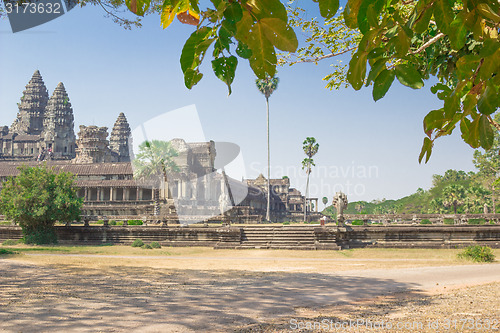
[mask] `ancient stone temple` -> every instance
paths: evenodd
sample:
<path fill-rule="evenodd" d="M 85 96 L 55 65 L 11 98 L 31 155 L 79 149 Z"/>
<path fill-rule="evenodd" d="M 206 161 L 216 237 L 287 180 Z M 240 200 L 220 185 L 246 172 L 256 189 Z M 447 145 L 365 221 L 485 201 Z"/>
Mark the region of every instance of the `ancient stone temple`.
<path fill-rule="evenodd" d="M 73 110 L 64 86 L 61 81 L 57 86 L 52 96 L 47 103 L 43 120 L 43 126 L 41 136 L 45 148 L 51 150 L 55 159 L 71 159 L 75 157 L 75 144 L 74 121 Z"/>
<path fill-rule="evenodd" d="M 80 131 L 78 136 L 75 163 L 97 163 L 116 162 L 119 158 L 113 153 L 109 147 L 107 127 L 88 126 L 80 125 Z"/>
<path fill-rule="evenodd" d="M 110 147 L 111 151 L 115 153 L 118 157 L 118 162 L 126 162 L 130 161 L 129 148 L 129 141 L 131 133 L 130 127 L 126 118 L 123 112 L 119 114 L 119 115 L 113 127 L 110 138 Z"/>
<path fill-rule="evenodd" d="M 135 179 L 131 153 L 131 130 L 124 112 L 120 113 L 108 138 L 108 127 L 80 125 L 77 137 L 75 133 L 73 109 L 63 83 L 59 83 L 50 97 L 38 69 L 27 84 L 18 107 L 17 117 L 10 128 L 0 125 L 0 184 L 10 176 L 17 176 L 19 164 L 35 166 L 45 163 L 56 171 L 66 171 L 76 174 L 79 194 L 84 200 L 83 213 L 91 215 L 133 215 L 152 214 L 158 210 L 161 214 L 183 216 L 198 221 L 219 215 L 221 197 L 228 196 L 233 220 L 244 222 L 258 222 L 265 216 L 268 192 L 266 179 L 261 175 L 256 180 L 236 181 L 219 172 L 215 166 L 216 146 L 214 142 L 186 142 L 182 139 L 171 139 L 170 143 L 176 153 L 173 159 L 179 170 L 165 177 L 160 188 Z M 285 221 L 301 216 L 303 197 L 298 190 L 290 188 L 290 180 L 286 179 L 271 179 L 271 216 L 274 221 Z"/>
<path fill-rule="evenodd" d="M 17 116 L 10 129 L 10 133 L 14 133 L 22 135 L 40 135 L 43 129 L 43 125 L 45 110 L 49 98 L 47 89 L 44 83 L 40 72 L 36 70 L 23 93 L 20 104 L 18 102 L 18 107 L 19 111 Z"/>

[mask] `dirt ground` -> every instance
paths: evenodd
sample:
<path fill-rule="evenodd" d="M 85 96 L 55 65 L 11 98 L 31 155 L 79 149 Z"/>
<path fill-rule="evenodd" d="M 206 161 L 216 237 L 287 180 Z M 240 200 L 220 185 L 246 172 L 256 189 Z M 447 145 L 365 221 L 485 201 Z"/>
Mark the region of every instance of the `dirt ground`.
<path fill-rule="evenodd" d="M 473 265 L 459 264 L 446 251 L 427 261 L 407 253 L 405 258 L 400 257 L 403 252 L 387 252 L 385 256 L 351 253 L 349 258 L 337 253 L 332 257 L 314 252 L 291 253 L 267 251 L 213 252 L 207 249 L 176 252 L 167 259 L 157 251 L 146 256 L 128 252 L 117 255 L 106 249 L 107 253 L 93 254 L 30 254 L 0 258 L 0 332 L 254 332 L 363 332 L 367 331 L 388 332 L 500 332 L 500 264 Z M 350 321 L 350 328 L 335 328 Z"/>

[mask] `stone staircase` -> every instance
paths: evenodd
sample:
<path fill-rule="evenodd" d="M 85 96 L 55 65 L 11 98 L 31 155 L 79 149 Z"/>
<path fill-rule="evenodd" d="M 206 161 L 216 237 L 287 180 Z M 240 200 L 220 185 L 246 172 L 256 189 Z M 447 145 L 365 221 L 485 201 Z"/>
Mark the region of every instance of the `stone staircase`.
<path fill-rule="evenodd" d="M 330 233 L 330 237 L 324 237 L 322 233 L 321 236 L 317 233 L 316 227 L 312 226 L 246 226 L 241 229 L 241 245 L 237 248 L 242 249 L 286 249 L 305 250 L 328 249 L 339 249 L 336 243 L 335 235 Z"/>

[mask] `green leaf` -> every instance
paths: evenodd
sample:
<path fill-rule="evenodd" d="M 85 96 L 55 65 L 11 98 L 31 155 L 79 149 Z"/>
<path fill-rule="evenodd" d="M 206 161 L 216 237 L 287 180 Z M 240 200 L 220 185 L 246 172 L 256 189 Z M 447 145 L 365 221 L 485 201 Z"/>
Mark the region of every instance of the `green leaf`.
<path fill-rule="evenodd" d="M 381 72 L 376 78 L 374 82 L 373 93 L 372 91 L 373 99 L 376 101 L 384 97 L 387 92 L 392 84 L 394 80 L 395 75 L 394 71 L 385 69 L 381 71 Z"/>
<path fill-rule="evenodd" d="M 251 68 L 259 79 L 263 79 L 268 75 L 272 77 L 275 76 L 277 60 L 274 47 L 270 41 L 266 38 L 262 24 L 260 22 L 256 22 L 249 33 L 247 45 L 252 51 L 252 55 L 249 60 Z"/>
<path fill-rule="evenodd" d="M 226 8 L 223 14 L 226 20 L 235 23 L 239 21 L 240 21 L 243 16 L 243 11 L 240 4 L 237 2 L 233 2 Z"/>
<path fill-rule="evenodd" d="M 199 54 L 200 43 L 208 37 L 212 30 L 208 27 L 203 27 L 191 34 L 187 40 L 182 50 L 180 59 L 181 67 L 184 74 L 188 68 L 191 68 L 196 65 L 195 63 L 196 55 Z M 208 48 L 208 46 L 204 49 Z"/>
<path fill-rule="evenodd" d="M 485 149 L 485 150 L 489 150 L 493 145 L 494 137 L 494 132 L 492 127 L 486 115 L 481 115 L 478 122 L 478 129 L 479 139 L 481 147 Z"/>
<path fill-rule="evenodd" d="M 370 51 L 367 57 L 368 59 L 372 59 L 380 57 L 384 55 L 386 51 L 386 49 L 381 47 L 378 47 Z"/>
<path fill-rule="evenodd" d="M 493 10 L 487 3 L 482 3 L 477 6 L 477 8 L 478 12 L 484 17 L 489 19 L 493 21 L 493 22 L 497 24 L 500 23 L 500 15 Z"/>
<path fill-rule="evenodd" d="M 349 64 L 349 68 L 347 74 L 347 78 L 349 82 L 355 90 L 358 90 L 362 87 L 366 72 L 367 52 L 361 51 L 357 51 L 353 56 Z"/>
<path fill-rule="evenodd" d="M 295 52 L 298 46 L 297 38 L 293 29 L 288 26 L 282 20 L 275 18 L 264 18 L 259 21 L 263 30 L 265 37 L 277 48 L 283 51 L 288 52 Z"/>
<path fill-rule="evenodd" d="M 125 2 L 130 11 L 139 16 L 144 16 L 145 12 L 149 9 L 150 4 L 150 0 L 126 0 Z"/>
<path fill-rule="evenodd" d="M 462 12 L 453 20 L 450 26 L 449 36 L 452 48 L 455 50 L 459 50 L 464 47 L 468 31 L 464 21 L 464 15 L 467 13 Z"/>
<path fill-rule="evenodd" d="M 367 15 L 368 8 L 370 4 L 370 1 L 362 1 L 361 5 L 358 12 L 357 19 L 357 25 L 362 34 L 366 34 L 370 29 L 370 25 L 368 21 L 368 13 Z"/>
<path fill-rule="evenodd" d="M 236 51 L 237 55 L 241 57 L 241 58 L 248 59 L 251 57 L 252 53 L 252 52 L 248 47 L 247 45 L 241 42 L 239 42 Z"/>
<path fill-rule="evenodd" d="M 352 29 L 358 28 L 358 15 L 362 2 L 362 0 L 348 0 L 343 13 L 344 19 L 347 26 Z"/>
<path fill-rule="evenodd" d="M 465 55 L 458 59 L 456 63 L 456 73 L 459 80 L 466 80 L 471 78 L 471 77 L 475 72 L 479 64 L 480 58 L 478 55 Z"/>
<path fill-rule="evenodd" d="M 231 39 L 234 35 L 236 31 L 236 25 L 230 21 L 224 20 L 222 23 L 218 33 L 218 37 L 215 46 L 214 55 L 216 56 L 225 49 L 229 52 L 230 50 L 230 44 L 232 43 Z"/>
<path fill-rule="evenodd" d="M 446 121 L 443 110 L 439 109 L 440 110 L 434 110 L 429 112 L 424 118 L 423 124 L 424 126 L 424 131 L 429 138 L 430 138 L 435 129 L 441 129 L 445 123 Z"/>
<path fill-rule="evenodd" d="M 398 36 L 396 40 L 395 41 L 395 47 L 397 56 L 402 57 L 403 57 L 407 54 L 410 47 L 410 39 L 407 35 L 405 31 L 402 27 L 398 26 Z"/>
<path fill-rule="evenodd" d="M 488 84 L 485 89 L 485 90 L 480 98 L 477 103 L 477 107 L 480 113 L 484 115 L 489 115 L 497 111 L 500 101 L 500 95 L 497 88 L 497 91 L 493 85 L 494 84 Z"/>
<path fill-rule="evenodd" d="M 319 7 L 321 16 L 325 18 L 332 18 L 336 13 L 339 8 L 339 0 L 319 0 Z"/>
<path fill-rule="evenodd" d="M 229 57 L 223 57 L 216 59 L 212 61 L 212 67 L 214 72 L 218 78 L 222 81 L 227 84 L 230 96 L 231 92 L 231 85 L 234 79 L 236 67 L 237 67 L 237 59 L 234 55 Z"/>
<path fill-rule="evenodd" d="M 414 89 L 419 89 L 423 87 L 423 81 L 421 76 L 419 72 L 413 67 L 407 64 L 402 64 L 395 66 L 395 73 L 400 83 Z"/>
<path fill-rule="evenodd" d="M 479 74 L 479 78 L 485 81 L 489 81 L 492 77 L 500 75 L 500 49 L 498 49 L 492 54 L 487 56 L 483 56 L 483 62 L 480 69 Z M 500 43 L 496 42 L 497 46 L 500 46 Z M 483 53 L 484 48 L 479 54 Z M 486 46 L 486 40 L 484 44 Z"/>
<path fill-rule="evenodd" d="M 252 14 L 258 19 L 267 18 L 277 18 L 287 23 L 288 17 L 285 6 L 278 0 L 249 0 L 246 4 L 250 6 Z"/>
<path fill-rule="evenodd" d="M 453 21 L 454 17 L 453 11 L 449 1 L 447 0 L 436 0 L 433 6 L 434 17 L 439 30 L 446 34 L 448 34 L 449 29 L 452 21 Z"/>
<path fill-rule="evenodd" d="M 483 45 L 480 51 L 479 55 L 483 58 L 488 57 L 494 54 L 500 47 L 500 42 L 497 40 L 490 38 L 488 38 L 484 40 Z"/>
<path fill-rule="evenodd" d="M 243 14 L 242 18 L 236 25 L 237 30 L 235 35 L 237 40 L 242 42 L 247 45 L 248 45 L 248 41 L 250 38 L 250 33 L 253 27 L 254 21 L 252 17 L 249 13 L 248 11 L 244 11 Z"/>
<path fill-rule="evenodd" d="M 426 156 L 425 164 L 426 163 L 427 163 L 430 158 L 432 152 L 433 144 L 433 143 L 429 138 L 425 137 L 419 157 L 419 163 L 421 163 L 424 156 Z"/>
<path fill-rule="evenodd" d="M 386 64 L 387 58 L 383 58 L 378 60 L 371 66 L 371 68 L 367 78 L 365 86 L 369 86 L 371 82 L 375 80 L 382 70 L 386 69 Z"/>
<path fill-rule="evenodd" d="M 190 89 L 195 85 L 202 79 L 203 75 L 204 74 L 200 73 L 196 68 L 196 70 L 189 68 L 184 72 L 184 76 L 185 86 L 189 89 Z"/>
<path fill-rule="evenodd" d="M 418 2 L 416 6 L 415 5 L 416 18 L 412 25 L 409 26 L 414 32 L 420 34 L 427 30 L 429 23 L 433 13 L 432 7 L 428 6 L 431 0 L 422 0 Z"/>

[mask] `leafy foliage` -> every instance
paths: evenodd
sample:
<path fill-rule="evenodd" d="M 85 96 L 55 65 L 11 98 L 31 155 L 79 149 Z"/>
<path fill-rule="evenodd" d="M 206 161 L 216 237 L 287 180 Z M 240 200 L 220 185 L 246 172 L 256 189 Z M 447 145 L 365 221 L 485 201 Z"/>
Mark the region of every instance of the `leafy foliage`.
<path fill-rule="evenodd" d="M 287 53 L 298 51 L 296 55 L 284 54 L 281 63 L 314 62 L 352 52 L 348 66 L 337 63 L 333 72 L 325 77 L 328 88 L 339 88 L 347 83 L 357 90 L 373 84 L 373 99 L 378 100 L 384 97 L 396 78 L 401 84 L 419 90 L 431 76 L 440 81 L 430 89 L 442 102 L 442 107 L 427 114 L 423 124 L 425 136 L 419 158 L 420 162 L 429 160 L 436 139 L 451 134 L 458 126 L 463 140 L 472 147 L 490 149 L 494 143 L 494 133 L 500 126 L 492 117 L 500 105 L 500 41 L 498 36 L 500 24 L 500 2 L 485 0 L 348 0 L 344 9 L 338 14 L 339 0 L 316 0 L 322 19 L 302 20 L 303 9 L 289 7 L 289 13 L 279 0 L 212 0 L 207 7 L 200 7 L 201 2 L 197 0 L 165 0 L 161 5 L 149 0 L 124 0 L 131 12 L 141 16 L 158 10 L 163 28 L 168 27 L 176 16 L 181 23 L 195 25 L 196 29 L 185 43 L 180 61 L 186 87 L 190 89 L 202 79 L 201 64 L 211 47 L 212 68 L 216 76 L 227 85 L 230 93 L 239 58 L 246 60 L 259 80 L 276 73 L 277 49 Z M 298 27 L 307 34 L 305 47 L 298 48 L 298 40 L 292 27 Z M 123 4 L 123 0 L 107 0 L 113 8 Z M 90 0 L 86 2 L 102 5 L 100 1 Z"/>
<path fill-rule="evenodd" d="M 75 183 L 76 178 L 73 174 L 62 172 L 57 174 L 45 166 L 33 167 L 21 166 L 17 177 L 11 177 L 4 183 L 0 196 L 0 209 L 7 218 L 19 224 L 23 230 L 25 242 L 38 244 L 53 243 L 58 241 L 53 226 L 56 221 L 63 222 L 79 221 L 83 199 L 78 198 Z"/>
<path fill-rule="evenodd" d="M 153 242 L 152 241 L 150 245 L 153 249 L 157 249 L 162 247 L 161 246 L 159 242 L 155 241 L 154 241 Z"/>
<path fill-rule="evenodd" d="M 144 241 L 143 243 L 142 239 L 138 239 L 134 240 L 134 241 L 131 246 L 134 247 L 142 247 L 144 245 Z"/>
<path fill-rule="evenodd" d="M 466 248 L 460 253 L 456 256 L 459 258 L 470 260 L 477 262 L 491 262 L 495 261 L 495 257 L 493 253 L 491 248 L 487 246 L 473 245 L 475 246 L 470 246 Z"/>
<path fill-rule="evenodd" d="M 7 255 L 16 254 L 17 252 L 10 250 L 11 249 L 0 248 L 0 255 Z"/>
<path fill-rule="evenodd" d="M 426 191 L 420 188 L 412 195 L 396 200 L 374 200 L 370 202 L 362 201 L 353 202 L 349 203 L 345 213 L 350 214 L 414 214 L 437 213 L 454 213 L 453 196 L 457 196 L 457 213 L 482 213 L 488 197 L 491 193 L 477 182 L 477 174 L 471 172 L 467 173 L 463 171 L 447 170 L 444 175 L 433 175 L 433 185 L 430 189 Z M 330 206 L 325 209 L 324 213 L 330 215 L 334 213 L 334 206 Z"/>

